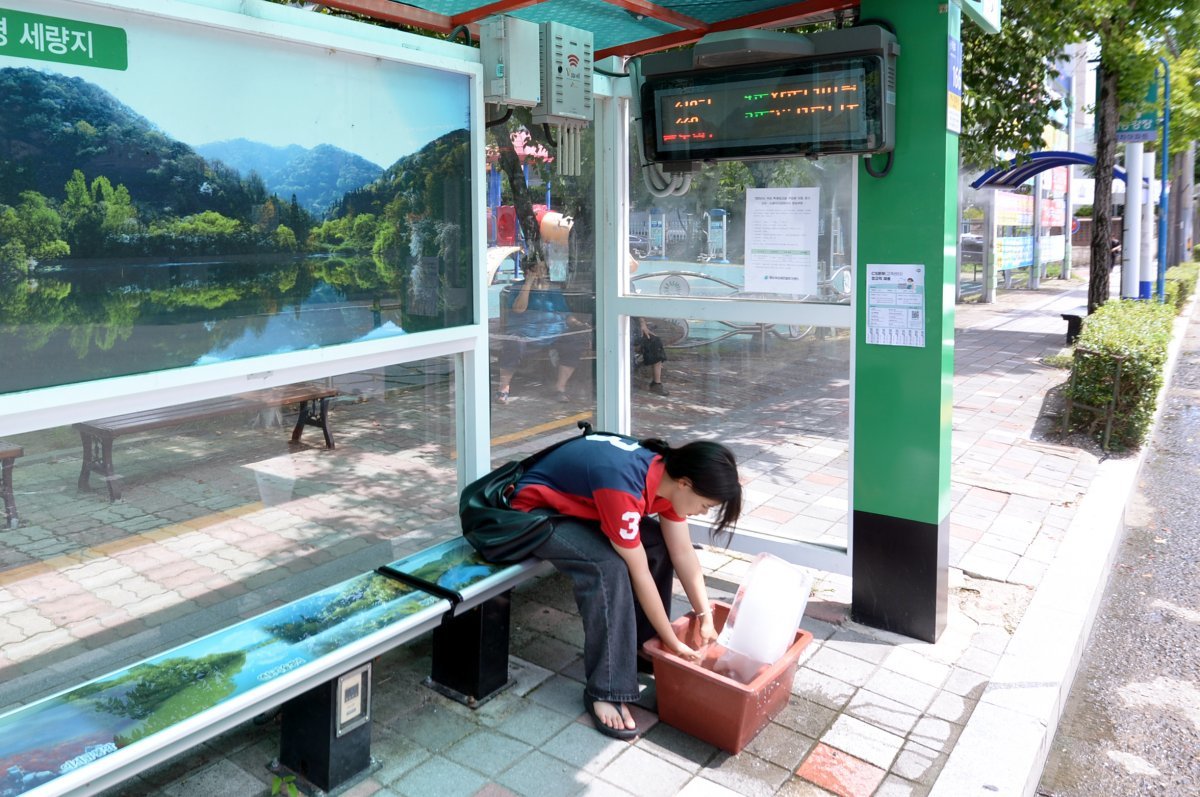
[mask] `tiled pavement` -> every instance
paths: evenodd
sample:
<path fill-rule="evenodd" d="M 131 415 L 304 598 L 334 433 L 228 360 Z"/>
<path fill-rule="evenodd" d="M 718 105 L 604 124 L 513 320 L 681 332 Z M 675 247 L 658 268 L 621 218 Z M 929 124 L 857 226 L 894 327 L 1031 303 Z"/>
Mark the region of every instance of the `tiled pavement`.
<path fill-rule="evenodd" d="M 569 590 L 559 576 L 546 577 L 520 588 L 514 600 L 513 686 L 475 711 L 448 700 L 421 685 L 429 669 L 429 640 L 421 640 L 387 654 L 377 669 L 373 754 L 377 765 L 345 795 L 688 795 L 692 797 L 731 795 L 926 795 L 933 787 L 999 662 L 1098 468 L 1094 453 L 1056 442 L 1054 394 L 1067 374 L 1040 361 L 1060 351 L 1065 327 L 1056 307 L 1077 305 L 1086 284 L 1050 281 L 1038 292 L 1002 292 L 996 305 L 958 307 L 952 480 L 950 624 L 937 644 L 930 645 L 855 624 L 848 619 L 849 580 L 828 574 L 819 577 L 804 625 L 815 637 L 802 657 L 789 704 L 740 755 L 731 756 L 655 720 L 653 679 L 648 678 L 638 719 L 645 733 L 633 743 L 614 742 L 594 732 L 581 712 L 581 632 Z M 156 633 L 172 615 L 205 631 L 204 609 L 221 616 L 250 616 L 284 599 L 255 567 L 255 546 L 268 556 L 280 546 L 307 544 L 286 519 L 256 516 L 253 536 L 239 525 L 238 503 L 214 504 L 208 526 L 184 518 L 176 528 L 124 528 L 121 504 L 100 509 L 123 534 L 98 537 L 87 555 L 52 550 L 0 571 L 0 669 L 18 675 L 0 687 L 0 707 L 37 696 L 39 679 L 53 683 L 54 668 L 103 672 L 124 647 L 154 645 Z M 278 727 L 246 724 L 111 791 L 111 795 L 266 795 L 273 777 L 266 767 L 278 750 Z M 327 581 L 377 564 L 382 542 L 349 531 L 331 546 L 313 547 L 307 568 Z M 702 557 L 715 596 L 736 585 L 749 564 L 745 559 L 709 550 Z M 382 520 L 341 504 L 328 510 L 351 525 L 377 526 Z M 59 662 L 52 651 L 82 639 L 87 649 Z M 152 580 L 132 557 L 161 556 Z M 187 549 L 191 565 L 171 554 L 172 548 Z M 46 663 L 50 673 L 31 672 L 26 663 Z M 833 450 L 817 456 L 826 463 L 845 453 Z M 260 537 L 264 525 L 280 539 Z M 799 473 L 820 470 L 798 462 Z M 822 486 L 844 492 L 845 483 Z"/>

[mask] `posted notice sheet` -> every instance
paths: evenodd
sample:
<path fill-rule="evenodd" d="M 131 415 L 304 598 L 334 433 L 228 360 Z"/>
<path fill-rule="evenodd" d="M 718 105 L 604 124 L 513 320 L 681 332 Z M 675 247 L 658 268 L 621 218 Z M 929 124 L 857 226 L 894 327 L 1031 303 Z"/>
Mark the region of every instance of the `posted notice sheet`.
<path fill-rule="evenodd" d="M 924 265 L 867 265 L 867 319 L 866 342 L 871 344 L 918 347 L 925 346 Z"/>
<path fill-rule="evenodd" d="M 817 259 L 819 188 L 793 188 L 759 189 L 747 189 L 746 208 L 745 260 L 745 291 L 787 294 L 812 294 L 818 291 L 818 263 Z"/>

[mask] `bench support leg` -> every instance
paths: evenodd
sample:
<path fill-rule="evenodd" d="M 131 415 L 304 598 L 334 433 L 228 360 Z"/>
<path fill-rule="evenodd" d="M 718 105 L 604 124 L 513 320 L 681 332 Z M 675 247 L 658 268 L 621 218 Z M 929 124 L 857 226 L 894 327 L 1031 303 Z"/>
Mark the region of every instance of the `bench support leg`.
<path fill-rule="evenodd" d="M 5 517 L 8 528 L 18 528 L 19 522 L 13 490 L 13 479 L 12 475 L 15 457 L 4 458 L 0 466 L 2 473 L 0 477 L 0 491 L 5 507 Z"/>
<path fill-rule="evenodd" d="M 120 477 L 115 474 L 112 454 L 113 438 L 81 432 L 83 459 L 77 488 L 81 491 L 90 491 L 90 472 L 96 471 L 102 474 L 106 482 L 110 500 L 114 502 L 121 499 Z"/>
<path fill-rule="evenodd" d="M 322 430 L 326 446 L 329 450 L 335 448 L 331 432 L 328 425 L 328 398 L 322 398 L 318 400 L 307 400 L 300 402 L 298 418 L 291 439 L 292 443 L 299 443 L 303 430 L 306 425 L 318 426 Z M 315 414 L 312 409 L 318 409 Z"/>
<path fill-rule="evenodd" d="M 432 687 L 470 706 L 476 706 L 500 691 L 508 682 L 508 665 L 511 593 L 505 592 L 458 616 L 446 618 L 434 632 L 431 680 Z"/>
<path fill-rule="evenodd" d="M 345 679 L 334 679 L 285 703 L 282 712 L 279 762 L 283 765 L 326 792 L 335 789 L 367 771 L 370 766 L 371 725 L 369 713 L 357 717 L 353 726 L 338 736 L 339 709 L 343 703 L 345 687 L 338 689 Z"/>

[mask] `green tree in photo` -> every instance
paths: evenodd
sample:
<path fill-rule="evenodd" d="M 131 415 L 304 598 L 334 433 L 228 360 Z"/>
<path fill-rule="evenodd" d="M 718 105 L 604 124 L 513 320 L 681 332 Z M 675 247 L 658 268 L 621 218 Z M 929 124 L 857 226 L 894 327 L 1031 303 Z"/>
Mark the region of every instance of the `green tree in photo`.
<path fill-rule="evenodd" d="M 44 196 L 35 191 L 24 191 L 20 195 L 17 207 L 0 206 L 0 245 L 13 242 L 19 243 L 24 250 L 26 257 L 36 261 L 51 260 L 67 256 L 71 249 L 63 237 L 63 225 L 61 217 Z M 16 247 L 9 247 L 8 258 L 16 260 L 18 253 Z"/>
<path fill-rule="evenodd" d="M 64 186 L 65 198 L 61 207 L 68 242 L 75 256 L 98 256 L 105 253 L 118 236 L 135 234 L 139 232 L 138 213 L 128 189 L 122 183 L 114 187 L 109 179 L 101 174 L 88 185 L 84 173 L 77 168 Z"/>
<path fill-rule="evenodd" d="M 278 250 L 288 252 L 295 251 L 299 248 L 296 234 L 286 225 L 281 224 L 277 226 L 273 236 L 275 245 Z"/>
<path fill-rule="evenodd" d="M 66 698 L 72 701 L 87 700 L 99 711 L 135 722 L 115 739 L 119 747 L 123 746 L 191 717 L 221 702 L 236 691 L 233 677 L 245 667 L 246 654 L 241 651 L 215 654 L 197 659 L 181 657 L 154 663 L 136 665 L 113 680 L 100 681 L 73 691 Z"/>

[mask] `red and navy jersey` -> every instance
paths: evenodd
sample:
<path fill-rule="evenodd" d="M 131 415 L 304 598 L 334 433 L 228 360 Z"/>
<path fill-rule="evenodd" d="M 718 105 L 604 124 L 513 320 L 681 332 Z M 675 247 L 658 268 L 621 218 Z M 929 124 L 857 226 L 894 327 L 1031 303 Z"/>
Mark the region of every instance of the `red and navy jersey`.
<path fill-rule="evenodd" d="M 640 544 L 639 525 L 643 516 L 657 514 L 669 520 L 683 521 L 667 499 L 655 496 L 664 474 L 664 465 L 661 457 L 633 441 L 607 435 L 589 435 L 563 445 L 546 456 L 522 477 L 509 504 L 514 508 L 526 511 L 537 508 L 547 508 L 559 513 L 583 519 L 598 520 L 602 531 L 617 547 L 632 548 Z"/>

